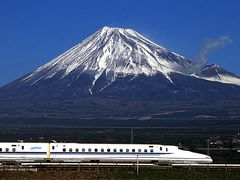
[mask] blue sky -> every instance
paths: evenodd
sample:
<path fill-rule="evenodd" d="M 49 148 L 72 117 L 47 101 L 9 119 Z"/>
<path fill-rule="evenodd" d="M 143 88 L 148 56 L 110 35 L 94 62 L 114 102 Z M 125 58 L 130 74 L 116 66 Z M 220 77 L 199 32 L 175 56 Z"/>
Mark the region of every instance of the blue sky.
<path fill-rule="evenodd" d="M 196 59 L 203 45 L 207 40 L 217 38 L 223 35 L 229 35 L 234 42 L 212 52 L 209 57 L 208 64 L 215 63 L 232 72 L 240 75 L 240 10 L 240 1 L 236 0 L 149 0 L 142 1 L 138 0 L 76 0 L 0 0 L 0 87 L 44 64 L 73 46 L 104 26 L 132 28 L 158 44 L 189 58 Z"/>

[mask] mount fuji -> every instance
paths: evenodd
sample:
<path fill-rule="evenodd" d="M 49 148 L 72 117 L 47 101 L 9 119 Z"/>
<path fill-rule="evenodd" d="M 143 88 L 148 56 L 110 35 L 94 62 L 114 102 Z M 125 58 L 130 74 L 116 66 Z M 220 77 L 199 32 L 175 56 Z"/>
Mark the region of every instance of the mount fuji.
<path fill-rule="evenodd" d="M 220 111 L 223 106 L 227 114 L 232 112 L 232 105 L 229 109 L 225 105 L 234 104 L 233 106 L 239 105 L 240 97 L 240 78 L 239 76 L 227 71 L 215 64 L 211 65 L 205 65 L 200 71 L 194 72 L 192 70 L 197 64 L 189 59 L 156 44 L 135 31 L 130 29 L 104 27 L 83 41 L 46 64 L 18 79 L 0 88 L 0 117 L 19 117 L 23 116 L 38 117 L 72 117 L 77 118 L 126 116 L 133 115 L 144 115 L 171 110 L 178 111 L 184 109 L 199 109 L 199 104 L 203 107 L 216 107 L 216 103 Z"/>

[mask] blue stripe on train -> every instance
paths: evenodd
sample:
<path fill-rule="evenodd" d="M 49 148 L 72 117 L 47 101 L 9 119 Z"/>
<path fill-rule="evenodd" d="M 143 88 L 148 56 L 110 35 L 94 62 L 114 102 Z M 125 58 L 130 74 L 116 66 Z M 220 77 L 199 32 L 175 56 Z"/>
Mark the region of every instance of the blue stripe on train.
<path fill-rule="evenodd" d="M 157 155 L 170 154 L 174 154 L 172 153 L 140 153 L 134 152 L 136 153 L 130 152 L 49 152 L 52 154 L 66 154 L 64 155 L 69 154 L 98 154 L 96 155 L 103 154 L 112 154 L 110 155 L 118 154 L 116 155 L 123 154 L 129 154 L 127 155 L 137 154 L 135 155 L 139 154 L 144 155 L 142 154 L 147 155 L 154 155 L 152 154 Z M 0 152 L 0 154 L 45 154 L 48 152 Z"/>
<path fill-rule="evenodd" d="M 134 152 L 136 153 L 130 152 L 51 152 L 51 154 L 99 154 L 97 155 L 102 154 L 112 154 L 110 155 L 119 154 L 117 155 L 122 154 L 127 154 L 131 155 L 132 154 L 137 154 L 135 155 L 140 154 L 152 155 L 152 154 L 156 155 L 169 154 L 174 154 L 172 153 L 140 153 Z"/>
<path fill-rule="evenodd" d="M 0 152 L 0 154 L 46 154 L 46 152 Z"/>

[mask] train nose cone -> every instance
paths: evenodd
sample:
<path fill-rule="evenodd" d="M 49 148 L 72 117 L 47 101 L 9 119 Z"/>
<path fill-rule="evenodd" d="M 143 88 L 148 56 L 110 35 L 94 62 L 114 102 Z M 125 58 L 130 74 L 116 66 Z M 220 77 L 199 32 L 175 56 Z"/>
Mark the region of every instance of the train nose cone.
<path fill-rule="evenodd" d="M 209 156 L 204 157 L 207 159 L 207 163 L 212 163 L 213 161 L 211 157 Z"/>
<path fill-rule="evenodd" d="M 212 163 L 213 161 L 211 157 L 210 156 L 209 163 Z"/>

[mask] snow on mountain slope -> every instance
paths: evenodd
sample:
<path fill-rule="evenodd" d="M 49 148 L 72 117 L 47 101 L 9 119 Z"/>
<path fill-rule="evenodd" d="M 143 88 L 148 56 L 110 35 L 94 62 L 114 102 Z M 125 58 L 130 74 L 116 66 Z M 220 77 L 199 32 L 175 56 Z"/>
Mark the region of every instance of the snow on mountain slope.
<path fill-rule="evenodd" d="M 240 87 L 240 77 L 232 73 L 227 71 L 215 64 L 211 65 L 209 65 L 204 68 L 203 69 L 198 75 L 197 73 L 197 77 L 207 80 L 211 81 L 215 81 L 223 83 L 239 85 Z"/>
<path fill-rule="evenodd" d="M 77 74 L 77 78 L 83 74 L 88 74 L 91 78 L 92 87 L 88 91 L 92 93 L 91 89 L 93 88 L 97 80 L 104 74 L 110 84 L 115 81 L 117 77 L 124 77 L 130 75 L 137 76 L 141 74 L 148 76 L 152 76 L 160 73 L 172 83 L 171 72 L 179 73 L 189 75 L 184 71 L 195 63 L 182 56 L 168 50 L 154 43 L 135 31 L 130 29 L 104 27 L 93 34 L 82 42 L 46 64 L 42 66 L 26 77 L 22 81 L 33 85 L 41 81 L 52 78 L 57 74 L 61 73 L 61 79 L 71 75 L 72 73 Z M 203 74 L 201 75 L 191 75 L 207 80 L 240 85 L 240 78 L 227 74 L 220 74 L 217 76 L 207 76 Z"/>
<path fill-rule="evenodd" d="M 232 84 L 239 85 L 240 87 L 240 82 L 239 78 L 237 78 L 227 75 L 219 75 L 218 77 L 214 77 L 204 78 L 204 79 L 212 81 L 215 81 L 223 83 Z"/>
<path fill-rule="evenodd" d="M 60 71 L 64 71 L 62 78 L 69 75 L 72 72 L 78 72 L 79 76 L 83 73 L 87 73 L 93 76 L 93 85 L 100 76 L 105 72 L 110 82 L 115 80 L 116 76 L 121 76 L 132 75 L 136 76 L 140 74 L 143 74 L 147 76 L 152 76 L 159 72 L 163 74 L 171 81 L 169 74 L 170 72 L 187 67 L 190 62 L 183 57 L 175 53 L 173 53 L 162 47 L 161 47 L 147 39 L 138 33 L 130 29 L 112 28 L 104 27 L 86 39 L 81 43 L 75 46 L 61 55 L 35 71 L 24 79 L 24 81 L 28 81 L 34 79 L 33 85 L 34 84 L 41 80 L 50 78 Z"/>

